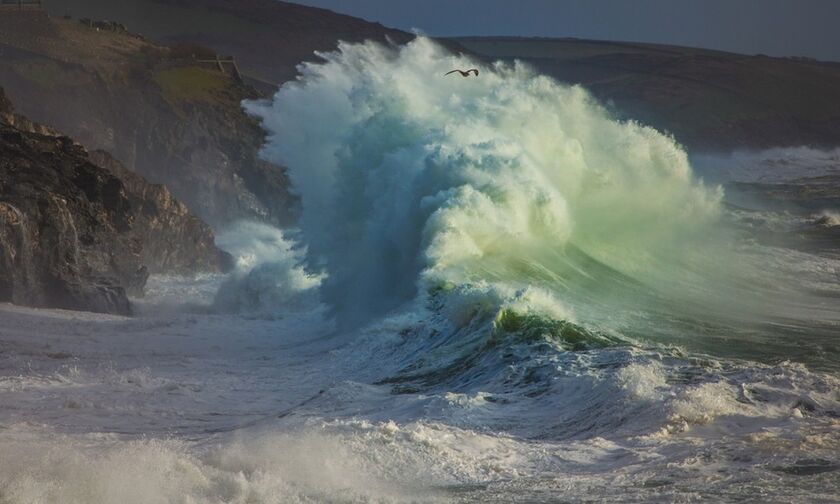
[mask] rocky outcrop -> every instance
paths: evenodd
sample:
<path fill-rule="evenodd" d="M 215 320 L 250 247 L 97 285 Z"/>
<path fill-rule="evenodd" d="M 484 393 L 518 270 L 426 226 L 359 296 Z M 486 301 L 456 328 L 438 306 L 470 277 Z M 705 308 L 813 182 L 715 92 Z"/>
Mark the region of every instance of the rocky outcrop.
<path fill-rule="evenodd" d="M 215 248 L 211 230 L 173 198 L 164 187 L 149 184 L 104 154 L 89 155 L 83 147 L 70 139 L 14 113 L 9 102 L 0 89 L 0 301 L 32 306 L 126 314 L 131 312 L 128 294 L 141 295 L 150 271 L 176 271 L 217 270 L 224 266 L 225 255 Z"/>
<path fill-rule="evenodd" d="M 160 273 L 190 274 L 199 271 L 216 271 L 229 269 L 232 265 L 231 256 L 215 247 L 213 233 L 209 226 L 196 216 L 183 204 L 174 198 L 168 189 L 162 185 L 148 183 L 145 179 L 126 168 L 109 154 L 103 151 L 93 151 L 88 156 L 96 165 L 106 168 L 120 179 L 126 191 L 133 215 L 132 234 L 143 243 L 139 258 L 151 274 Z"/>
<path fill-rule="evenodd" d="M 126 314 L 131 313 L 126 291 L 141 291 L 149 272 L 140 261 L 141 243 L 130 234 L 130 203 L 118 178 L 89 161 L 83 149 L 68 138 L 29 133 L 5 124 L 0 126 L 0 300 L 25 305 Z"/>
<path fill-rule="evenodd" d="M 61 131 L 91 149 L 106 151 L 128 168 L 154 183 L 165 184 L 172 194 L 206 222 L 218 228 L 240 219 L 257 220 L 283 226 L 294 222 L 295 199 L 289 194 L 284 169 L 259 159 L 264 133 L 255 120 L 245 115 L 240 102 L 259 95 L 228 69 L 203 60 L 216 53 L 158 46 L 132 33 L 98 29 L 75 20 L 59 18 L 28 19 L 26 12 L 0 16 L 0 82 L 20 111 L 33 120 Z"/>

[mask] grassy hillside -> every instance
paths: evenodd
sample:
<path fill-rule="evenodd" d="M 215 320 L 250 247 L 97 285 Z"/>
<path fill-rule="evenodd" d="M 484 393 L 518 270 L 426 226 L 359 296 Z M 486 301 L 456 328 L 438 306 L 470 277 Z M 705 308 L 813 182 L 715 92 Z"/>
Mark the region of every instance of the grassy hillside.
<path fill-rule="evenodd" d="M 384 41 L 388 38 L 401 43 L 413 37 L 409 34 L 352 17 L 325 10 L 271 0 L 47 0 L 44 4 L 54 16 L 69 14 L 76 18 L 84 17 L 115 20 L 127 25 L 129 29 L 161 43 L 187 43 L 208 46 L 225 55 L 235 56 L 245 74 L 275 84 L 294 78 L 296 64 L 314 57 L 314 51 L 334 50 L 338 40 L 359 41 L 370 39 Z"/>
<path fill-rule="evenodd" d="M 228 76 L 216 70 L 194 66 L 187 66 L 157 70 L 153 75 L 153 79 L 160 87 L 167 102 L 176 106 L 183 102 L 214 102 L 227 86 Z"/>

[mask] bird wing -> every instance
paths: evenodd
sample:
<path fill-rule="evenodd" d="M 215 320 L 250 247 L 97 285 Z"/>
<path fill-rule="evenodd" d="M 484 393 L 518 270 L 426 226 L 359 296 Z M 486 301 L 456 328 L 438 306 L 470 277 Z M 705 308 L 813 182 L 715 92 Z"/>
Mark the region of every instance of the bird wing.
<path fill-rule="evenodd" d="M 472 72 L 476 73 L 475 74 L 475 76 L 478 76 L 479 74 L 479 70 L 475 68 L 468 70 L 467 73 Z"/>
<path fill-rule="evenodd" d="M 454 73 L 459 72 L 461 71 L 456 69 L 446 73 L 445 75 L 448 75 Z"/>

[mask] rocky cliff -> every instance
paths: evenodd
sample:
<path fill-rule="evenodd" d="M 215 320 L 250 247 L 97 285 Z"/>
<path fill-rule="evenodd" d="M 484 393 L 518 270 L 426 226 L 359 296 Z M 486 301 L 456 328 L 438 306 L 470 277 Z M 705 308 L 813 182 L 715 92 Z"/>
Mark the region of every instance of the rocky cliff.
<path fill-rule="evenodd" d="M 131 310 L 127 294 L 141 294 L 150 271 L 218 270 L 224 266 L 226 255 L 214 247 L 212 231 L 171 196 L 165 188 L 149 184 L 103 153 L 90 154 L 71 139 L 14 113 L 10 103 L 0 88 L 0 301 L 25 305 L 126 314 Z"/>
<path fill-rule="evenodd" d="M 215 52 L 195 47 L 162 47 L 126 31 L 120 25 L 49 17 L 43 12 L 4 12 L 0 14 L 0 83 L 21 112 L 32 119 L 64 132 L 91 149 L 104 150 L 127 167 L 152 182 L 166 185 L 176 197 L 209 224 L 220 227 L 240 218 L 254 219 L 283 225 L 293 221 L 294 198 L 290 197 L 283 169 L 260 160 L 258 154 L 264 134 L 256 122 L 243 112 L 240 101 L 258 96 L 254 90 L 242 82 L 232 66 L 204 62 L 215 57 Z"/>
<path fill-rule="evenodd" d="M 105 168 L 121 180 L 131 209 L 132 221 L 131 234 L 141 243 L 140 260 L 150 273 L 177 274 L 189 275 L 198 272 L 225 271 L 232 266 L 230 255 L 215 247 L 213 230 L 172 195 L 164 185 L 151 184 L 142 177 L 128 169 L 104 150 L 88 152 L 88 157 L 97 166 Z"/>

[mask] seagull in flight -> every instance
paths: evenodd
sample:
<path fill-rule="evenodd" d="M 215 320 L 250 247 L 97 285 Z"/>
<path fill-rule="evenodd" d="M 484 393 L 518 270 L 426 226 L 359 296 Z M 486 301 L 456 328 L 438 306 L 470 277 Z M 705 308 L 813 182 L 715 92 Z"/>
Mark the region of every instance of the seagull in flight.
<path fill-rule="evenodd" d="M 475 68 L 474 68 L 464 71 L 465 70 L 456 69 L 446 73 L 445 76 L 454 73 L 458 72 L 463 77 L 469 77 L 473 71 L 475 76 L 479 76 L 479 70 Z"/>

